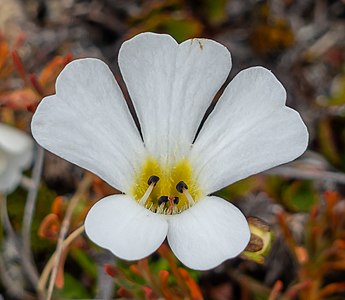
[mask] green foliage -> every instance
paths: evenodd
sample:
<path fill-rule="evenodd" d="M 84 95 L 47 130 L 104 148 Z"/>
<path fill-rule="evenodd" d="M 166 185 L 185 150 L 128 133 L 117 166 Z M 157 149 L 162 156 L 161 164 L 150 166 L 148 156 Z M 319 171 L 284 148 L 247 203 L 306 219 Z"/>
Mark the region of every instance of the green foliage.
<path fill-rule="evenodd" d="M 217 25 L 225 21 L 226 17 L 226 7 L 227 1 L 225 0 L 203 0 L 201 4 L 202 9 L 203 13 L 206 17 L 207 20 L 212 24 Z"/>
<path fill-rule="evenodd" d="M 345 104 L 345 70 L 343 73 L 338 75 L 339 76 L 335 78 L 332 85 L 332 88 L 330 97 L 326 100 L 328 105 L 334 106 L 343 105 Z"/>
<path fill-rule="evenodd" d="M 12 225 L 16 231 L 19 231 L 21 227 L 21 223 L 22 221 L 27 193 L 23 188 L 19 187 L 12 194 L 8 195 L 7 200 L 7 204 L 8 214 Z"/>
<path fill-rule="evenodd" d="M 96 279 L 97 273 L 97 267 L 95 261 L 88 255 L 82 250 L 77 248 L 73 248 L 70 252 L 71 257 L 73 258 L 75 262 L 79 264 L 79 265 L 86 274 L 90 277 L 94 279 Z"/>
<path fill-rule="evenodd" d="M 282 200 L 285 205 L 291 210 L 297 212 L 308 212 L 311 208 L 311 207 L 317 203 L 317 194 L 314 189 L 312 181 L 297 181 L 285 186 L 282 192 Z"/>
<path fill-rule="evenodd" d="M 297 180 L 293 181 L 283 179 L 277 176 L 269 176 L 267 179 L 267 189 L 271 196 L 272 196 L 279 202 L 284 205 L 286 209 L 295 212 L 308 212 L 312 206 L 316 204 L 318 200 L 318 195 L 314 189 L 313 182 L 308 180 L 304 181 Z"/>
<path fill-rule="evenodd" d="M 189 38 L 194 36 L 198 36 L 200 32 L 200 25 L 197 21 L 190 18 L 188 19 L 166 18 L 159 26 L 159 30 L 165 32 L 169 33 L 171 35 L 179 42 L 181 42 Z"/>
<path fill-rule="evenodd" d="M 63 289 L 56 289 L 54 293 L 57 299 L 65 300 L 76 299 L 88 299 L 92 298 L 92 294 L 85 289 L 83 282 L 69 274 L 70 273 L 65 273 L 64 276 L 65 283 Z"/>
<path fill-rule="evenodd" d="M 35 214 L 33 219 L 32 228 L 32 233 L 31 240 L 32 246 L 35 251 L 52 249 L 52 247 L 55 247 L 55 242 L 54 244 L 50 241 L 40 238 L 37 233 L 40 225 L 45 216 L 50 212 L 52 203 L 56 196 L 56 193 L 47 187 L 44 182 L 42 182 L 39 189 L 37 199 Z"/>
<path fill-rule="evenodd" d="M 224 188 L 216 193 L 216 195 L 222 198 L 233 200 L 234 199 L 239 199 L 246 196 L 252 192 L 259 189 L 263 187 L 264 181 L 262 176 L 260 175 L 256 175 L 258 176 L 251 176 L 247 178 L 234 183 L 229 186 Z"/>

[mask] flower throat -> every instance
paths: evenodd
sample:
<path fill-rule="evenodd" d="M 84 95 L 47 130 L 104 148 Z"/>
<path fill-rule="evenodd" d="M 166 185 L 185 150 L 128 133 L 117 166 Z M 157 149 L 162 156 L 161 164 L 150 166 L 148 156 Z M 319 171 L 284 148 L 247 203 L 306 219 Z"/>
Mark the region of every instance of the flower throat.
<path fill-rule="evenodd" d="M 200 189 L 196 183 L 192 173 L 192 167 L 187 159 L 182 159 L 175 164 L 164 167 L 161 166 L 155 158 L 149 157 L 144 162 L 132 188 L 131 191 L 132 196 L 142 205 L 153 212 L 170 215 L 179 213 L 187 209 L 193 205 L 198 201 L 202 194 Z"/>

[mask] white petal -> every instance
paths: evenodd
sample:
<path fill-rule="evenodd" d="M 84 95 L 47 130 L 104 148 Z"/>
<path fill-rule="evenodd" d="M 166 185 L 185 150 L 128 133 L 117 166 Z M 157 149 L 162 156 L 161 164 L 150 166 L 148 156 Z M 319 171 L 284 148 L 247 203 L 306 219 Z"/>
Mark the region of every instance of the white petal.
<path fill-rule="evenodd" d="M 223 46 L 215 41 L 204 39 L 196 39 L 188 40 L 179 45 L 170 35 L 162 35 L 150 33 L 144 33 L 136 36 L 122 45 L 119 55 L 119 66 L 140 121 L 145 144 L 153 154 L 159 154 L 163 160 L 168 159 L 177 160 L 188 151 L 203 117 L 214 96 L 228 76 L 231 66 L 230 52 Z"/>
<path fill-rule="evenodd" d="M 206 270 L 215 267 L 227 259 L 234 257 L 241 253 L 249 242 L 250 237 L 250 233 L 247 221 L 238 208 L 223 199 L 214 196 L 201 199 L 191 208 L 180 214 L 174 215 L 168 219 L 169 223 L 168 240 L 171 248 L 179 260 L 189 268 L 200 270 Z"/>
<path fill-rule="evenodd" d="M 8 157 L 7 153 L 0 148 L 0 175 L 7 169 L 8 163 Z"/>
<path fill-rule="evenodd" d="M 33 156 L 33 139 L 25 133 L 13 127 L 4 124 L 0 124 L 0 193 L 9 194 L 19 185 L 22 175 L 22 170 L 26 169 L 31 164 Z"/>
<path fill-rule="evenodd" d="M 0 174 L 0 194 L 8 194 L 15 190 L 15 189 L 19 184 L 21 180 L 22 174 L 21 175 L 22 170 L 18 168 L 18 167 L 8 160 L 6 165 Z"/>
<path fill-rule="evenodd" d="M 167 233 L 168 227 L 167 221 L 160 215 L 156 214 L 141 206 L 134 200 L 130 197 L 125 195 L 113 195 L 105 198 L 99 201 L 92 207 L 87 216 L 85 222 L 85 229 L 87 234 L 91 240 L 100 246 L 108 249 L 120 258 L 128 260 L 135 260 L 140 259 L 149 255 L 157 249 L 161 245 L 165 238 Z"/>
<path fill-rule="evenodd" d="M 30 149 L 24 153 L 13 155 L 9 153 L 4 151 L 0 147 L 0 194 L 8 194 L 14 191 L 20 183 L 22 177 L 22 173 L 23 169 L 27 166 L 29 161 L 31 164 L 32 154 L 32 149 Z M 28 157 L 30 160 L 28 161 Z"/>
<path fill-rule="evenodd" d="M 297 112 L 285 106 L 286 93 L 282 85 L 271 72 L 261 67 L 255 67 L 240 72 L 229 85 L 204 125 L 192 149 L 191 158 L 195 167 L 195 173 L 200 185 L 207 195 L 226 186 L 238 180 L 292 160 L 298 157 L 305 151 L 308 141 L 308 133 L 305 125 Z"/>
<path fill-rule="evenodd" d="M 56 83 L 56 95 L 44 98 L 38 107 L 32 122 L 32 133 L 35 138 L 43 147 L 67 160 L 93 172 L 121 191 L 128 191 L 133 180 L 134 173 L 144 149 L 139 133 L 131 116 L 119 87 L 107 65 L 96 59 L 80 59 L 72 62 L 66 66 L 59 76 Z"/>
<path fill-rule="evenodd" d="M 28 135 L 20 130 L 10 126 L 0 123 L 0 149 L 9 155 L 13 158 L 13 162 L 18 168 L 22 168 L 24 169 L 28 167 L 31 163 L 33 155 L 33 145 L 34 147 L 33 139 Z"/>

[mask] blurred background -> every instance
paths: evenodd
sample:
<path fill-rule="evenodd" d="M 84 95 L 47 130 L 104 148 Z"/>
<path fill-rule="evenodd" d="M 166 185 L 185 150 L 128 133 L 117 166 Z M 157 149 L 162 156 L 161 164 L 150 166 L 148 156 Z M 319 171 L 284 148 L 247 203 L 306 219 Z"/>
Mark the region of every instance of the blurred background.
<path fill-rule="evenodd" d="M 43 299 L 47 293 L 50 272 L 55 269 L 56 277 L 53 299 L 281 299 L 345 299 L 345 33 L 345 0 L 165 0 L 130 1 L 126 0 L 0 0 L 0 122 L 16 128 L 30 136 L 30 124 L 32 115 L 43 96 L 53 94 L 56 77 L 66 64 L 77 57 L 97 57 L 109 64 L 117 80 L 124 86 L 117 65 L 117 53 L 122 42 L 141 32 L 149 31 L 170 34 L 179 42 L 195 37 L 211 38 L 225 45 L 232 54 L 233 66 L 228 82 L 242 69 L 259 65 L 271 70 L 287 89 L 287 104 L 298 110 L 307 125 L 310 135 L 308 151 L 298 160 L 241 181 L 216 193 L 237 205 L 249 219 L 255 238 L 245 252 L 238 258 L 225 262 L 214 270 L 198 272 L 187 269 L 178 262 L 164 244 L 151 258 L 134 263 L 118 261 L 110 254 L 94 245 L 82 234 L 77 233 L 63 247 L 56 269 L 50 259 L 56 248 L 63 220 L 68 220 L 68 234 L 79 228 L 92 204 L 102 197 L 118 192 L 94 176 L 34 145 L 31 149 L 33 158 L 15 187 L 1 192 L 0 268 L 0 299 Z M 0 135 L 0 163 L 5 154 Z"/>

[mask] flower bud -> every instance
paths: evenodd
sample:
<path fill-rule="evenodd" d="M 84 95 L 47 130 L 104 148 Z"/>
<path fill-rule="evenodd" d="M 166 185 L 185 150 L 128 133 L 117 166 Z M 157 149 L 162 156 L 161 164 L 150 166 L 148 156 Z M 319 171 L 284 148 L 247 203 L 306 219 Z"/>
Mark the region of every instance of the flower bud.
<path fill-rule="evenodd" d="M 264 263 L 264 257 L 269 253 L 271 246 L 273 238 L 273 234 L 270 230 L 269 225 L 263 221 L 255 217 L 250 217 L 246 220 L 248 221 L 251 234 L 250 240 L 246 248 L 242 253 L 241 256 L 247 259 L 252 260 L 258 263 Z"/>

